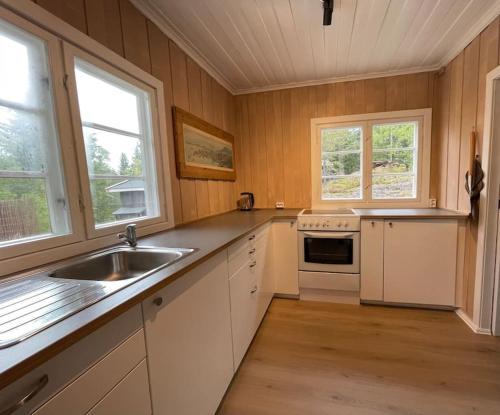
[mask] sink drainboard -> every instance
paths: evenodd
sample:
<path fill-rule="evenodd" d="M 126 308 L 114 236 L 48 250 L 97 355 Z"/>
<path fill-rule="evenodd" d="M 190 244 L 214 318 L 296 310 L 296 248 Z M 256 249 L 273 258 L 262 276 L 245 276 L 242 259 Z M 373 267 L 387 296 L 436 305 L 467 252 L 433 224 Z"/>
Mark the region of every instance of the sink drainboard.
<path fill-rule="evenodd" d="M 27 278 L 0 283 L 0 349 L 5 348 L 17 343 L 102 299 L 127 284 L 108 284 L 100 282 L 56 279 L 48 277 Z"/>

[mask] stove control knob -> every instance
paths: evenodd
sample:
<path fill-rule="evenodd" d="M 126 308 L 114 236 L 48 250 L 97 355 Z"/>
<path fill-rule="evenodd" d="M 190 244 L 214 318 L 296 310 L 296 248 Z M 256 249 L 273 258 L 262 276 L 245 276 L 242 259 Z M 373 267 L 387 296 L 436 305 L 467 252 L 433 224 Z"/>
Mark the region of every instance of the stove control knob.
<path fill-rule="evenodd" d="M 339 221 L 337 224 L 337 227 L 341 227 L 341 223 Z"/>

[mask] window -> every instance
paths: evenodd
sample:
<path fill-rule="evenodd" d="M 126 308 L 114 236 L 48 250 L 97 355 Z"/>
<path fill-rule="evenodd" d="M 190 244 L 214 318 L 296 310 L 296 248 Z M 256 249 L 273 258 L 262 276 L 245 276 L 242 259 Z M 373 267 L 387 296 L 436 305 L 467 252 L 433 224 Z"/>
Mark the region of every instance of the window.
<path fill-rule="evenodd" d="M 79 110 L 82 128 L 91 198 L 93 219 L 96 228 L 107 227 L 121 222 L 155 217 L 159 217 L 159 207 L 151 123 L 150 96 L 149 92 L 127 82 L 77 57 L 74 64 Z"/>
<path fill-rule="evenodd" d="M 55 118 L 52 78 L 49 67 L 48 46 L 43 40 L 0 19 L 0 246 L 4 246 L 69 234 L 71 230 L 58 137 Z"/>
<path fill-rule="evenodd" d="M 430 151 L 430 141 L 431 109 L 416 110 L 314 119 L 312 121 L 312 149 L 311 153 L 312 169 L 313 208 L 334 204 L 386 206 L 428 206 Z"/>

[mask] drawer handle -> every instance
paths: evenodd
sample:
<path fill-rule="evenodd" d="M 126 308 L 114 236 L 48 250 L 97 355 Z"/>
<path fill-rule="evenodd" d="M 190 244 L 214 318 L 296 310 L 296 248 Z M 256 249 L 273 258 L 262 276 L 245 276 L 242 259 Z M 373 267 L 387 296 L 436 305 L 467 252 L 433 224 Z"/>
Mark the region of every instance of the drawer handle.
<path fill-rule="evenodd" d="M 389 227 L 393 228 L 391 227 L 393 227 L 393 223 L 391 222 L 389 222 Z"/>
<path fill-rule="evenodd" d="M 255 239 L 255 235 L 251 235 L 248 239 L 250 241 L 254 240 Z"/>
<path fill-rule="evenodd" d="M 255 267 L 257 263 L 255 260 L 248 266 L 251 268 Z"/>
<path fill-rule="evenodd" d="M 256 248 L 254 248 L 250 250 L 249 253 L 250 254 L 252 254 L 256 252 Z"/>
<path fill-rule="evenodd" d="M 255 285 L 250 292 L 251 294 L 255 294 L 253 293 L 257 292 L 258 288 L 258 287 L 259 286 Z"/>
<path fill-rule="evenodd" d="M 158 297 L 154 299 L 153 302 L 156 306 L 161 306 L 163 303 L 163 299 L 162 297 Z"/>
<path fill-rule="evenodd" d="M 49 378 L 47 374 L 45 374 L 39 379 L 33 389 L 18 401 L 14 404 L 8 408 L 0 412 L 0 415 L 8 415 L 12 414 L 16 411 L 21 408 L 37 395 L 44 387 L 48 384 Z"/>

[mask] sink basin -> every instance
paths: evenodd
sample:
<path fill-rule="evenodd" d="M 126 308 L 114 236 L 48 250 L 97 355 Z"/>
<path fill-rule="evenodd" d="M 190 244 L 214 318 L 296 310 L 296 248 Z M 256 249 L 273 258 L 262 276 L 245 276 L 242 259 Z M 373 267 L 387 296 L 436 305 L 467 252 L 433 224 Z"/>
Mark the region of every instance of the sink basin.
<path fill-rule="evenodd" d="M 177 248 L 158 248 L 138 247 L 134 248 L 120 247 L 93 255 L 55 270 L 49 275 L 53 278 L 71 279 L 76 280 L 108 281 L 119 281 L 143 277 L 147 274 L 153 273 L 157 270 L 167 266 L 193 252 L 193 249 Z"/>
<path fill-rule="evenodd" d="M 0 282 L 0 349 L 8 347 L 21 341 L 72 315 L 135 282 L 152 274 L 157 271 L 170 265 L 195 251 L 195 249 L 178 248 L 130 247 L 123 246 L 71 259 L 59 265 L 50 266 L 35 273 L 4 282 Z"/>

